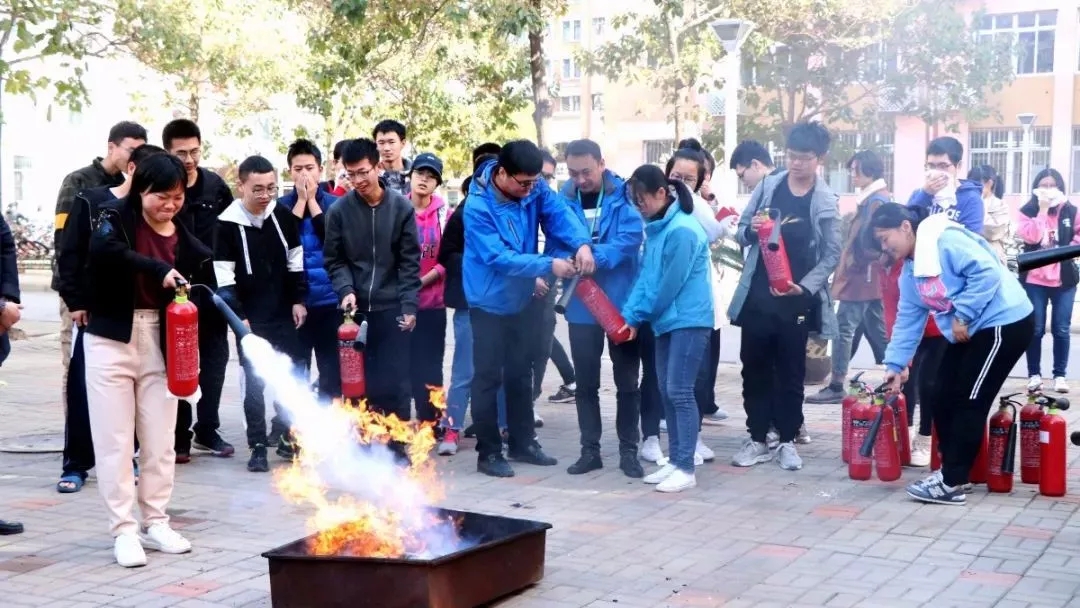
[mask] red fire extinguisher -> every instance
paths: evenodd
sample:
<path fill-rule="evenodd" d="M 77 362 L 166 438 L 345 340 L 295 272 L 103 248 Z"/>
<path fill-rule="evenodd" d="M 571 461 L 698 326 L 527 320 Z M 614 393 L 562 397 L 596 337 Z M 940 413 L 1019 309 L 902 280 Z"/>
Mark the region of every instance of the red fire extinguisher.
<path fill-rule="evenodd" d="M 1012 394 L 999 398 L 999 410 L 989 419 L 989 442 L 988 446 L 989 460 L 989 467 L 987 483 L 990 492 L 1009 493 L 1013 487 L 1013 476 L 1015 465 L 1015 451 L 1017 436 L 1017 403 L 1011 399 L 1019 394 Z"/>
<path fill-rule="evenodd" d="M 359 325 L 354 320 L 352 311 L 346 311 L 343 322 L 339 327 L 337 335 L 339 343 L 339 360 L 341 379 L 342 395 L 347 399 L 360 399 L 366 394 L 366 383 L 363 350 L 366 343 L 367 321 L 363 320 Z"/>
<path fill-rule="evenodd" d="M 980 449 L 969 473 L 969 483 L 974 484 L 983 484 L 987 483 L 989 471 L 989 438 L 987 426 L 984 423 L 984 432 Z"/>
<path fill-rule="evenodd" d="M 620 331 L 625 327 L 626 323 L 622 315 L 595 281 L 590 277 L 577 276 L 573 278 L 569 284 L 564 286 L 563 294 L 555 306 L 555 311 L 563 315 L 571 297 L 576 296 L 596 320 L 614 344 L 621 344 L 627 342 L 630 338 L 630 331 Z"/>
<path fill-rule="evenodd" d="M 902 393 L 896 395 L 892 401 L 892 405 L 894 410 L 897 423 L 897 433 L 898 437 L 897 444 L 901 466 L 910 466 L 911 462 L 911 441 L 906 398 Z"/>
<path fill-rule="evenodd" d="M 780 212 L 774 209 L 767 212 L 767 217 L 758 231 L 761 253 L 765 264 L 770 285 L 772 288 L 785 293 L 793 281 L 793 277 L 789 260 L 781 231 Z"/>
<path fill-rule="evenodd" d="M 901 470 L 893 405 L 886 401 L 882 386 L 874 394 L 874 403 L 873 408 L 876 412 L 872 425 L 859 450 L 860 455 L 864 457 L 872 456 L 879 481 L 890 482 L 900 478 Z"/>
<path fill-rule="evenodd" d="M 188 283 L 178 279 L 174 300 L 166 307 L 166 353 L 167 387 L 172 395 L 186 397 L 195 394 L 199 385 L 198 309 L 188 296 Z"/>
<path fill-rule="evenodd" d="M 869 387 L 864 383 L 860 379 L 864 372 L 860 372 L 849 381 L 848 391 L 842 402 L 842 461 L 847 464 L 850 460 L 850 454 L 852 442 L 852 417 L 851 412 L 854 405 L 868 394 Z"/>
<path fill-rule="evenodd" d="M 872 449 L 865 452 L 861 449 L 869 437 L 876 418 L 875 409 L 867 399 L 859 398 L 851 406 L 851 423 L 850 449 L 848 463 L 849 477 L 854 480 L 866 481 L 871 478 L 873 467 L 873 461 L 871 457 Z"/>
<path fill-rule="evenodd" d="M 1041 421 L 1040 428 L 1040 464 L 1039 493 L 1045 496 L 1058 497 L 1066 495 L 1066 423 L 1060 412 L 1068 409 L 1070 405 L 1067 399 L 1044 397 L 1049 403 L 1049 407 Z"/>
<path fill-rule="evenodd" d="M 931 463 L 930 467 L 932 472 L 935 472 L 941 469 L 941 463 L 942 457 L 939 448 L 936 430 L 936 426 L 932 424 L 931 445 Z"/>
<path fill-rule="evenodd" d="M 1041 396 L 1038 391 L 1029 391 L 1027 402 L 1020 412 L 1020 440 L 1021 482 L 1027 484 L 1039 484 L 1040 468 L 1040 448 L 1039 433 L 1042 419 L 1044 415 L 1042 404 L 1038 402 Z"/>

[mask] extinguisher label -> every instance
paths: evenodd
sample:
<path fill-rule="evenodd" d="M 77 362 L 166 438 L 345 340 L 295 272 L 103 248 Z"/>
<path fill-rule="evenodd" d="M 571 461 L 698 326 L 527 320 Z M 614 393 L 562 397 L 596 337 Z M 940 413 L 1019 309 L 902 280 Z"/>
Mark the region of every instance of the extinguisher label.
<path fill-rule="evenodd" d="M 1038 431 L 1040 428 L 1040 421 L 1036 420 L 1030 420 L 1026 421 L 1021 421 L 1021 429 L 1026 430 Z"/>
<path fill-rule="evenodd" d="M 172 375 L 176 380 L 183 381 L 197 378 L 199 374 L 198 327 L 196 323 L 174 325 L 170 334 L 171 342 L 170 348 Z"/>
<path fill-rule="evenodd" d="M 997 437 L 1003 437 L 1008 435 L 1008 428 L 1000 427 L 991 427 L 989 430 L 989 435 Z"/>
<path fill-rule="evenodd" d="M 870 429 L 872 426 L 872 420 L 853 419 L 851 423 L 853 428 L 866 429 Z"/>
<path fill-rule="evenodd" d="M 1049 431 L 1040 431 L 1039 436 L 1039 442 L 1042 444 L 1050 444 L 1050 435 Z"/>

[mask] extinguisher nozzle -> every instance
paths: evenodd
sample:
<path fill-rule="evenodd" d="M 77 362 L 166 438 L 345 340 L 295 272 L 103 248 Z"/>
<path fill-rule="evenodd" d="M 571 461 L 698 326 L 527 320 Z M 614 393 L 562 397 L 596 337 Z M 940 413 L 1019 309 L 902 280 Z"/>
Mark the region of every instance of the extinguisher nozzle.
<path fill-rule="evenodd" d="M 229 306 L 225 300 L 215 293 L 212 293 L 211 297 L 212 301 L 221 313 L 229 326 L 238 338 L 242 338 L 252 332 Z"/>

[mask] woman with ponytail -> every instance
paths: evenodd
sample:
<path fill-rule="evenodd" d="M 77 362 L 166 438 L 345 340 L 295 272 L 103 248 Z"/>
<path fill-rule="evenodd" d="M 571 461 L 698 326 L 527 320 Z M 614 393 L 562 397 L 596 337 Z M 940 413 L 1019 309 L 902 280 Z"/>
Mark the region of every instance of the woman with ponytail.
<path fill-rule="evenodd" d="M 948 343 L 936 374 L 950 380 L 936 383 L 932 414 L 942 456 L 942 468 L 924 480 L 908 486 L 907 493 L 916 500 L 929 503 L 958 505 L 965 504 L 969 473 L 981 447 L 988 413 L 1007 376 L 1028 346 L 1034 331 L 1033 308 L 1017 278 L 1000 262 L 987 240 L 939 213 L 923 220 L 926 209 L 889 203 L 876 209 L 869 226 L 883 251 L 903 264 L 899 282 L 900 296 L 897 318 L 885 356 L 887 381 L 892 392 L 899 392 L 908 375 L 908 368 L 923 337 L 924 328 L 931 314 Z"/>
<path fill-rule="evenodd" d="M 643 165 L 634 172 L 628 183 L 631 199 L 646 219 L 646 242 L 641 268 L 632 291 L 622 311 L 632 337 L 636 337 L 638 329 L 644 323 L 650 324 L 655 335 L 655 369 L 668 427 L 670 459 L 663 467 L 643 480 L 663 492 L 679 492 L 696 486 L 695 469 L 695 451 L 699 426 L 699 414 L 694 392 L 697 376 L 707 352 L 713 321 L 712 295 L 708 285 L 709 263 L 708 241 L 704 229 L 693 215 L 694 200 L 690 190 L 681 181 L 669 180 L 662 170 L 652 165 Z"/>

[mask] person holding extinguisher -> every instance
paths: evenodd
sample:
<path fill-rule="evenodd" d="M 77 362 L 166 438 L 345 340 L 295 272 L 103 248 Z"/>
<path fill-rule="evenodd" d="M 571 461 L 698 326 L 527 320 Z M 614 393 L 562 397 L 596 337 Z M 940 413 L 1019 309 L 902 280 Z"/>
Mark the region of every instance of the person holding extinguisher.
<path fill-rule="evenodd" d="M 902 262 L 898 315 L 886 353 L 886 380 L 892 393 L 899 392 L 908 375 L 907 369 L 919 344 L 928 318 L 932 315 L 948 343 L 936 374 L 950 381 L 936 383 L 933 416 L 942 455 L 942 470 L 906 488 L 908 495 L 921 502 L 954 505 L 965 504 L 968 475 L 979 452 L 989 411 L 1006 378 L 1029 344 L 1034 331 L 1033 307 L 1019 282 L 997 258 L 996 254 L 983 237 L 961 226 L 945 214 L 926 216 L 928 209 L 888 203 L 874 212 L 869 226 L 883 251 Z"/>
<path fill-rule="evenodd" d="M 180 281 L 216 287 L 211 251 L 176 217 L 184 202 L 186 177 L 182 161 L 163 153 L 143 160 L 134 171 L 129 194 L 119 204 L 99 207 L 89 245 L 88 320 L 84 342 L 87 394 L 99 490 L 106 503 L 116 562 L 125 568 L 146 565 L 145 548 L 175 554 L 190 552 L 191 543 L 169 526 L 167 507 L 173 490 L 175 461 L 174 438 L 179 398 L 197 398 L 197 395 L 174 395 L 168 393 L 164 348 L 166 343 L 164 311 Z M 137 488 L 130 464 L 134 449 L 132 438 L 137 430 L 140 441 L 141 474 Z M 137 501 L 142 515 L 141 526 L 132 513 Z"/>

